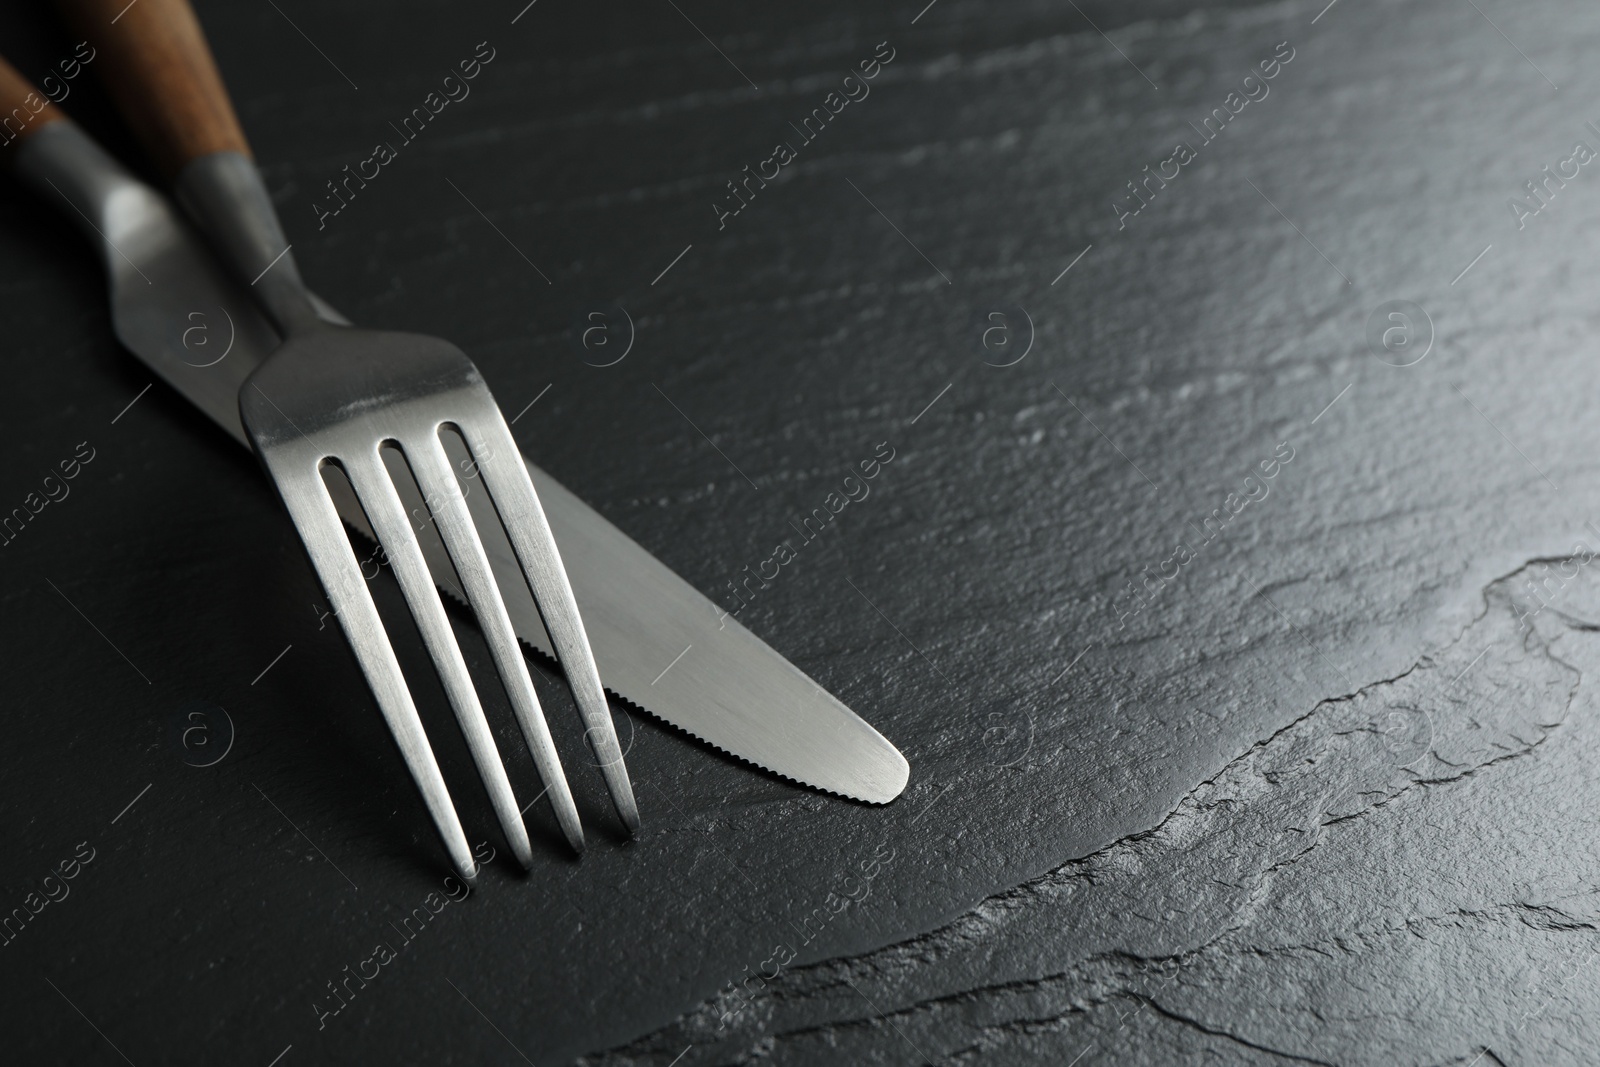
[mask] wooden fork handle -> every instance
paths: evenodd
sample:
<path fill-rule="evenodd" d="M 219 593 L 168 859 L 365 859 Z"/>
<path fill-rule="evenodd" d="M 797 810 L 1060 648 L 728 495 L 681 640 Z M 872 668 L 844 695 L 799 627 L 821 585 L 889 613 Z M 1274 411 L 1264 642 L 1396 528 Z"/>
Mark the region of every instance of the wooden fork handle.
<path fill-rule="evenodd" d="M 60 0 L 57 4 L 77 30 L 99 52 L 96 61 L 121 113 L 160 168 L 171 178 L 195 158 L 226 151 L 252 155 L 195 13 L 186 0 Z"/>
<path fill-rule="evenodd" d="M 4 59 L 0 57 L 0 146 L 16 146 L 50 123 L 63 120 L 66 116 Z M 14 156 L 14 152 L 6 152 L 3 157 L 8 161 Z"/>

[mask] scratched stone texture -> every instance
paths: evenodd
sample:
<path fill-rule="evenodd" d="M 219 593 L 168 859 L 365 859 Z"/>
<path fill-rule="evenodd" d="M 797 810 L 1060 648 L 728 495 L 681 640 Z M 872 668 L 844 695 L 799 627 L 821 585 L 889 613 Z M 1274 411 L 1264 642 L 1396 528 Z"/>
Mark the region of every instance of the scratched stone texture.
<path fill-rule="evenodd" d="M 5 742 L 0 748 L 0 913 L 10 914 L 81 846 L 94 857 L 0 951 L 0 1008 L 7 1062 L 702 1065 L 1131 1063 L 1553 1064 L 1593 1062 L 1597 1031 L 1600 602 L 1596 318 L 1600 169 L 1571 162 L 1577 141 L 1600 150 L 1600 9 L 1571 0 L 933 4 L 453 3 L 201 4 L 200 13 L 308 280 L 355 321 L 448 336 L 474 358 L 509 411 L 528 454 L 714 599 L 884 443 L 893 462 L 739 617 L 898 744 L 913 767 L 907 792 L 881 809 L 817 794 L 728 759 L 635 710 L 618 709 L 646 828 L 624 843 L 557 680 L 536 678 L 591 836 L 588 855 L 569 859 L 543 806 L 530 808 L 539 862 L 527 876 L 497 858 L 476 890 L 404 939 L 392 931 L 449 873 L 420 803 L 336 629 L 318 627 L 319 588 L 252 459 L 117 348 L 93 257 L 57 210 L 6 180 L 0 250 L 6 350 L 0 510 L 20 505 L 82 441 L 94 453 L 75 481 L 0 551 Z M 363 158 L 482 41 L 495 55 L 470 88 L 319 229 L 326 182 Z M 893 61 L 734 216 L 714 205 L 880 47 Z M 73 48 L 45 9 L 3 13 L 7 54 L 36 79 Z M 126 159 L 137 158 L 88 66 L 65 105 Z M 631 315 L 633 348 L 612 367 L 580 342 L 587 314 L 617 305 Z M 449 780 L 473 780 L 440 692 L 418 688 Z M 329 988 L 386 939 L 401 950 L 335 1014 Z M 507 707 L 488 708 L 520 796 L 538 791 Z M 471 837 L 502 852 L 487 805 L 471 786 L 456 790 Z M 1244 77 L 1275 54 L 1291 56 L 1248 104 Z M 227 755 L 199 768 L 196 720 L 222 741 Z M 1232 95 L 1237 113 L 1211 142 L 1196 127 Z M 1183 141 L 1194 156 L 1130 198 Z M 488 652 L 464 622 L 457 630 L 475 668 Z"/>

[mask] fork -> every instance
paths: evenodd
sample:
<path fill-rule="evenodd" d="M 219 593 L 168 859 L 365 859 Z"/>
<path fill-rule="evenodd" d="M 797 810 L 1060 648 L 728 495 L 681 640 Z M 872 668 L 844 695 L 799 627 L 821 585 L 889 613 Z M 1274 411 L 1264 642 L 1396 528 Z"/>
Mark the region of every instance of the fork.
<path fill-rule="evenodd" d="M 475 365 L 455 346 L 435 337 L 334 326 L 319 316 L 303 282 L 193 11 L 186 0 L 62 0 L 62 5 L 97 49 L 121 111 L 174 181 L 180 200 L 276 325 L 284 342 L 246 381 L 239 395 L 241 419 L 307 550 L 336 615 L 458 873 L 470 881 L 478 874 L 475 861 L 404 677 L 324 478 L 325 467 L 338 468 L 353 489 L 387 558 L 433 662 L 510 847 L 525 869 L 532 864 L 532 845 L 474 686 L 385 458 L 409 469 L 453 563 L 462 591 L 480 627 L 562 831 L 575 852 L 585 847 L 581 822 L 501 595 L 440 434 L 459 435 L 504 527 L 573 693 L 618 816 L 631 834 L 639 828 L 638 810 L 595 662 L 554 538 L 509 428 Z"/>

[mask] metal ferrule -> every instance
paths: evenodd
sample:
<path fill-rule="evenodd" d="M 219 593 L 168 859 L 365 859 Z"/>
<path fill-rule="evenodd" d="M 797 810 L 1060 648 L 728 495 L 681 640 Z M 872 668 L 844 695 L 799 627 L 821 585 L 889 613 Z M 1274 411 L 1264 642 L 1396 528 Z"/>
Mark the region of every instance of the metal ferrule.
<path fill-rule="evenodd" d="M 179 200 L 219 254 L 285 337 L 327 329 L 310 298 L 257 167 L 248 157 L 229 150 L 197 158 L 183 168 L 174 186 Z"/>
<path fill-rule="evenodd" d="M 131 227 L 126 223 L 139 213 L 126 211 L 130 200 L 141 201 L 159 197 L 90 139 L 75 123 L 65 120 L 48 124 L 18 147 L 14 168 L 19 179 L 39 193 L 44 203 L 59 203 L 63 197 L 74 210 L 65 213 L 95 243 L 109 243 L 103 258 L 108 262 Z"/>

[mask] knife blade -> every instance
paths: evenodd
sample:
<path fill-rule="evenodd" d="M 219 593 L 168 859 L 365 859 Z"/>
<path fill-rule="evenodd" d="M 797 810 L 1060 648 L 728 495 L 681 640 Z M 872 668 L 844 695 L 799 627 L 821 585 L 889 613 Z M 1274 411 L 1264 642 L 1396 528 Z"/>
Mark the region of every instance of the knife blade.
<path fill-rule="evenodd" d="M 801 784 L 871 803 L 888 803 L 902 792 L 910 776 L 907 760 L 879 732 L 531 461 L 523 457 L 559 546 L 606 688 L 618 697 L 725 752 Z M 248 444 L 238 415 L 238 387 L 279 340 L 248 294 L 232 281 L 163 195 L 133 176 L 69 120 L 42 129 L 19 148 L 16 174 L 72 217 L 98 247 L 108 275 L 114 330 L 123 345 L 242 444 Z M 548 657 L 552 649 L 531 595 L 486 495 L 469 488 L 466 497 L 481 530 L 496 534 L 484 540 L 518 637 Z M 459 581 L 430 522 L 418 533 L 437 585 L 460 600 Z M 336 501 L 346 522 L 370 538 L 372 533 L 353 496 Z M 408 514 L 429 514 L 412 486 L 404 487 Z M 341 325 L 348 321 L 318 299 L 319 314 Z M 453 459 L 465 473 L 471 462 L 458 444 Z"/>

